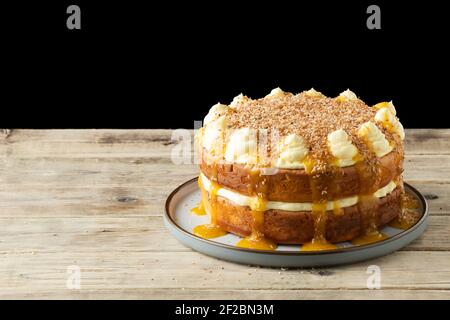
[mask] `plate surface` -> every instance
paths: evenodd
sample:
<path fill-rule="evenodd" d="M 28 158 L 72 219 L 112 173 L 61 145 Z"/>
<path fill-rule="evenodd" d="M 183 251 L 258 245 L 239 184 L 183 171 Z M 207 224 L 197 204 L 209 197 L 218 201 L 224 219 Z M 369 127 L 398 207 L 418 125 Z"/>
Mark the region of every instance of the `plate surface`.
<path fill-rule="evenodd" d="M 230 233 L 224 236 L 212 239 L 204 239 L 197 236 L 192 233 L 193 228 L 198 225 L 209 223 L 209 215 L 198 216 L 189 211 L 198 204 L 201 196 L 197 183 L 197 177 L 186 182 L 174 190 L 167 199 L 164 218 L 166 226 L 169 230 L 179 241 L 197 251 L 221 259 L 246 264 L 275 267 L 311 267 L 343 264 L 366 260 L 388 254 L 407 245 L 422 234 L 426 227 L 428 215 L 428 207 L 425 199 L 418 190 L 405 183 L 405 191 L 414 196 L 419 202 L 419 212 L 422 216 L 417 223 L 407 230 L 398 229 L 387 226 L 380 230 L 389 236 L 387 239 L 371 244 L 356 246 L 348 242 L 338 243 L 338 249 L 312 252 L 300 252 L 301 245 L 279 245 L 277 249 L 273 251 L 241 248 L 234 245 L 242 238 Z"/>

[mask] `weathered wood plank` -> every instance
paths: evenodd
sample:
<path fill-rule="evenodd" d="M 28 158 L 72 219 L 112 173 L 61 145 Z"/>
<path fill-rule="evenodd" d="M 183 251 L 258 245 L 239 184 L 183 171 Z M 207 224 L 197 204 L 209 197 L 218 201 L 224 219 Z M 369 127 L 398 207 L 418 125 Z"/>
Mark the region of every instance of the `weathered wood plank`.
<path fill-rule="evenodd" d="M 198 167 L 194 165 L 174 165 L 166 159 L 160 162 L 154 158 L 145 159 L 139 158 L 120 158 L 116 159 L 106 158 L 85 158 L 81 159 L 63 158 L 51 158 L 29 159 L 21 158 L 19 159 L 0 159 L 0 186 L 5 187 L 12 185 L 57 186 L 84 186 L 88 187 L 107 186 L 150 186 L 171 184 L 175 186 L 198 174 Z"/>
<path fill-rule="evenodd" d="M 67 268 L 75 265 L 80 267 L 82 289 L 94 290 L 159 289 L 181 289 L 258 290 L 304 290 L 312 288 L 316 290 L 366 289 L 368 276 L 367 268 L 372 265 L 380 266 L 381 273 L 381 289 L 440 290 L 450 290 L 450 252 L 400 251 L 381 258 L 345 266 L 322 269 L 283 269 L 259 268 L 222 261 L 194 252 L 120 252 L 115 252 L 106 248 L 103 252 L 92 254 L 73 252 L 50 253 L 2 254 L 0 261 L 0 275 L 2 279 L 0 293 L 12 290 L 32 292 L 45 289 L 49 291 L 65 289 L 68 277 Z"/>
<path fill-rule="evenodd" d="M 94 216 L 117 217 L 162 215 L 164 211 L 164 202 L 170 191 L 169 187 L 153 185 L 137 187 L 47 187 L 41 188 L 34 186 L 20 185 L 0 189 L 0 217 L 37 217 L 45 219 L 60 217 L 90 217 Z"/>
<path fill-rule="evenodd" d="M 34 218 L 0 218 L 0 224 L 2 228 L 0 239 L 0 254 L 15 253 L 60 253 L 65 251 L 92 254 L 98 252 L 103 252 L 107 247 L 113 252 L 175 252 L 192 251 L 171 236 L 164 226 L 162 217 L 150 216 L 148 217 L 110 217 L 106 218 L 86 217 L 60 218 L 56 217 L 45 219 L 40 217 Z M 415 251 L 450 251 L 450 216 L 431 216 L 429 221 L 429 225 L 424 235 L 402 250 Z"/>
<path fill-rule="evenodd" d="M 142 288 L 122 289 L 118 288 L 101 290 L 91 289 L 71 290 L 58 288 L 50 291 L 43 288 L 36 288 L 31 292 L 25 289 L 19 290 L 14 288 L 1 290 L 0 298 L 5 299 L 111 299 L 130 299 L 137 300 L 141 299 L 176 300 L 249 300 L 351 300 L 355 299 L 370 300 L 421 299 L 446 300 L 450 299 L 450 290 L 403 290 L 393 289 L 385 290 L 381 289 L 377 290 L 360 289 L 350 290 L 338 289 L 340 290 L 316 290 L 312 289 L 302 290 L 249 290 L 245 289 L 233 290 L 207 289 L 165 288 L 166 289 Z"/>
<path fill-rule="evenodd" d="M 107 247 L 112 252 L 126 252 L 130 251 L 143 252 L 162 251 L 166 252 L 175 251 L 192 251 L 184 246 L 171 236 L 164 225 L 162 217 L 150 217 L 121 217 L 98 218 L 94 217 L 54 218 L 43 219 L 39 218 L 0 218 L 0 224 L 2 228 L 0 239 L 0 254 L 41 252 L 56 253 L 67 251 L 72 252 L 84 252 L 88 253 L 103 252 Z"/>
<path fill-rule="evenodd" d="M 173 147 L 179 141 L 171 139 L 173 130 L 15 130 L 6 138 L 0 138 L 0 156 L 29 158 L 42 157 L 64 157 L 73 158 L 96 157 L 163 157 L 170 158 L 171 151 Z M 193 131 L 190 131 L 191 138 L 193 142 Z"/>
<path fill-rule="evenodd" d="M 450 154 L 450 130 L 446 129 L 406 129 L 405 142 L 405 152 L 408 154 L 436 154 L 440 155 L 445 154 Z"/>
<path fill-rule="evenodd" d="M 406 181 L 411 180 L 428 181 L 433 182 L 450 183 L 450 155 L 406 155 L 404 165 L 404 176 Z"/>

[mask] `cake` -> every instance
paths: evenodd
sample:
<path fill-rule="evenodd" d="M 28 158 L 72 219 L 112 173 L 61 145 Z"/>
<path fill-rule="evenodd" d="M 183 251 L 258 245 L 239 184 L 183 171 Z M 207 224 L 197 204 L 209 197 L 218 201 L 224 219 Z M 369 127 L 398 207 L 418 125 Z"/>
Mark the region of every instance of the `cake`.
<path fill-rule="evenodd" d="M 206 238 L 219 237 L 229 232 L 243 237 L 237 245 L 241 247 L 274 250 L 278 244 L 301 244 L 301 250 L 320 250 L 335 249 L 338 242 L 351 241 L 355 244 L 368 243 L 384 239 L 385 235 L 379 231 L 381 227 L 401 217 L 403 190 L 404 129 L 396 116 L 396 110 L 392 102 L 382 102 L 370 107 L 348 89 L 335 98 L 328 97 L 313 89 L 296 94 L 288 93 L 276 88 L 263 98 L 251 99 L 241 94 L 228 105 L 218 103 L 211 108 L 196 136 L 200 162 L 199 184 L 202 194 L 201 203 L 192 211 L 198 214 L 208 213 L 212 218 L 209 224 L 198 226 L 193 230 L 196 235 Z"/>

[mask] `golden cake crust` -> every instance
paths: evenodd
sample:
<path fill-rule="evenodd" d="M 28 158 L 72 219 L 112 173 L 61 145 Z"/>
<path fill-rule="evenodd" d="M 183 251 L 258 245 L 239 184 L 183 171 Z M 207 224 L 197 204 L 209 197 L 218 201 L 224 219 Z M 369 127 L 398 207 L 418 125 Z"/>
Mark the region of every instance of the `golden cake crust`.
<path fill-rule="evenodd" d="M 277 243 L 284 244 L 298 244 L 310 242 L 314 235 L 314 220 L 311 211 L 303 211 L 297 212 L 278 210 L 269 210 L 264 212 L 264 223 L 263 232 L 265 237 Z M 364 216 L 368 214 L 364 209 L 360 210 L 356 204 L 354 206 L 343 208 L 341 214 L 336 214 L 332 211 L 327 211 L 326 239 L 330 242 L 335 243 L 350 240 L 359 236 L 363 233 Z M 237 206 L 225 199 L 218 197 L 215 210 L 216 212 L 217 224 L 226 231 L 245 237 L 251 235 L 253 224 L 252 212 L 249 207 Z M 400 200 L 401 190 L 398 188 L 385 197 L 378 199 L 378 208 L 375 214 L 375 221 L 378 227 L 383 226 L 398 216 L 400 209 Z"/>

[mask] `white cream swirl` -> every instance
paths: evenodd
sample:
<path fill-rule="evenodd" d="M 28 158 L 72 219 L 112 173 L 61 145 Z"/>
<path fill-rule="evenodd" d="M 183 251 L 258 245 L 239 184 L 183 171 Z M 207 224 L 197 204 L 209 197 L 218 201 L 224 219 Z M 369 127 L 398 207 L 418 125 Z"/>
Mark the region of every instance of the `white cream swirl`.
<path fill-rule="evenodd" d="M 374 123 L 370 122 L 366 122 L 360 126 L 358 132 L 358 136 L 368 145 L 369 149 L 375 153 L 377 157 L 382 157 L 392 151 L 393 147 L 390 145 L 385 136 L 381 131 Z"/>
<path fill-rule="evenodd" d="M 284 138 L 282 143 L 278 148 L 278 155 L 275 160 L 274 165 L 277 168 L 295 169 L 299 169 L 304 168 L 303 161 L 309 150 L 303 138 L 300 136 L 294 134 L 290 134 Z"/>
<path fill-rule="evenodd" d="M 354 157 L 358 154 L 358 150 L 352 143 L 347 133 L 343 129 L 339 129 L 330 133 L 328 136 L 328 143 L 331 154 L 336 158 L 338 166 L 343 167 L 349 166 L 355 163 Z"/>

